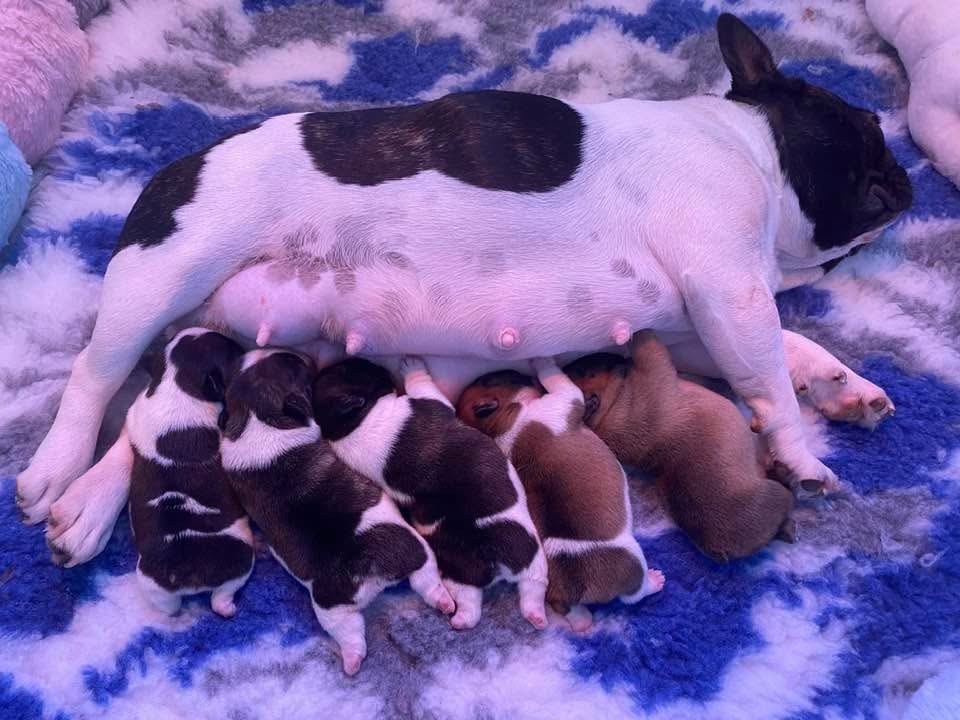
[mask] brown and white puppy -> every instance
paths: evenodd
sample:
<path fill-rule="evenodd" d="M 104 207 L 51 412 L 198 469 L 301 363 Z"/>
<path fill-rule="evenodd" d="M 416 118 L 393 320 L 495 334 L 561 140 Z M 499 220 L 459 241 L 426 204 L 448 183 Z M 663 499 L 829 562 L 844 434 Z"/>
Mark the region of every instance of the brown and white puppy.
<path fill-rule="evenodd" d="M 248 579 L 254 563 L 253 539 L 247 516 L 230 487 L 220 461 L 218 421 L 228 381 L 239 368 L 243 350 L 236 342 L 203 328 L 191 328 L 178 333 L 154 360 L 150 384 L 136 399 L 127 414 L 125 432 L 133 452 L 129 513 L 138 556 L 137 579 L 148 601 L 168 614 L 178 611 L 183 595 L 212 590 L 211 607 L 219 614 L 227 618 L 235 614 L 234 594 Z"/>
<path fill-rule="evenodd" d="M 334 451 L 351 467 L 376 481 L 398 503 L 411 509 L 415 525 L 434 550 L 444 583 L 457 603 L 457 612 L 451 619 L 452 626 L 459 629 L 475 627 L 482 613 L 482 589 L 500 578 L 517 582 L 522 615 L 538 629 L 546 626 L 544 599 L 547 582 L 546 560 L 527 507 L 525 493 L 516 472 L 491 439 L 458 421 L 451 404 L 434 384 L 422 360 L 407 357 L 399 364 L 407 395 L 398 395 L 389 371 L 363 359 L 350 359 L 321 370 L 314 385 L 314 412 L 325 438 L 331 441 Z"/>
<path fill-rule="evenodd" d="M 339 646 L 345 673 L 354 675 L 366 654 L 365 625 L 362 610 L 385 588 L 409 577 L 411 587 L 430 605 L 451 614 L 455 604 L 441 582 L 433 552 L 407 523 L 389 497 L 374 482 L 351 469 L 335 455 L 313 418 L 311 395 L 314 367 L 303 356 L 280 350 L 257 350 L 244 355 L 242 371 L 228 387 L 221 449 L 223 462 L 234 490 L 266 537 L 273 554 L 289 572 L 309 590 L 316 618 Z"/>
<path fill-rule="evenodd" d="M 486 374 L 466 389 L 458 401 L 457 414 L 464 422 L 494 438 L 518 470 L 532 516 L 547 555 L 549 581 L 546 598 L 551 608 L 566 618 L 573 630 L 582 631 L 591 627 L 591 615 L 584 603 L 605 603 L 618 597 L 630 603 L 661 589 L 665 580 L 661 571 L 648 569 L 645 557 L 632 532 L 632 515 L 625 472 L 608 447 L 583 422 L 583 394 L 551 360 L 540 360 L 533 363 L 546 394 L 527 376 L 511 371 Z"/>
<path fill-rule="evenodd" d="M 705 554 L 720 562 L 752 555 L 776 537 L 792 542 L 796 532 L 789 516 L 794 504 L 793 494 L 783 485 L 764 476 L 760 468 L 753 434 L 734 404 L 717 393 L 678 377 L 666 348 L 649 332 L 636 333 L 631 344 L 633 362 L 618 355 L 596 354 L 579 359 L 563 369 L 582 390 L 585 398 L 585 421 L 624 464 L 639 466 L 656 474 L 658 488 L 673 519 Z"/>

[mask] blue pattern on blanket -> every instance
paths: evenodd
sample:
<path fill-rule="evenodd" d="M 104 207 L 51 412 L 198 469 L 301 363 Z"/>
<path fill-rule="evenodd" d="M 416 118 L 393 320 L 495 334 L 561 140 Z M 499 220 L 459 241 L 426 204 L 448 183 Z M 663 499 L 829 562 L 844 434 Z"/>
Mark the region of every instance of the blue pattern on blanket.
<path fill-rule="evenodd" d="M 514 590 L 492 591 L 477 629 L 456 634 L 404 586 L 382 595 L 367 612 L 370 654 L 357 678 L 344 679 L 329 641 L 316 624 L 307 594 L 259 545 L 256 567 L 231 621 L 212 614 L 207 597 L 190 598 L 179 616 L 168 619 L 145 606 L 134 583 L 135 556 L 125 513 L 102 555 L 68 571 L 51 565 L 42 530 L 18 522 L 12 475 L 24 464 L 49 425 L 71 361 L 90 332 L 96 299 L 84 283 L 104 272 L 126 215 L 141 187 L 163 166 L 279 112 L 410 102 L 457 90 L 494 87 L 542 92 L 585 102 L 624 96 L 660 98 L 726 90 L 712 28 L 719 12 L 745 3 L 690 0 L 551 2 L 355 0 L 206 0 L 169 6 L 139 2 L 93 20 L 94 78 L 69 114 L 64 137 L 47 161 L 21 233 L 0 254 L 0 337 L 24 344 L 23 354 L 0 359 L 0 652 L 0 718 L 150 717 L 156 708 L 174 717 L 528 718 L 673 716 L 796 718 L 897 716 L 917 688 L 960 660 L 960 284 L 960 194 L 911 143 L 905 127 L 906 78 L 891 51 L 871 30 L 860 2 L 799 4 L 759 0 L 743 16 L 769 40 L 783 68 L 880 114 L 894 153 L 912 175 L 916 203 L 903 219 L 816 284 L 779 294 L 782 323 L 820 342 L 893 398 L 898 412 L 874 431 L 806 417 L 810 440 L 847 486 L 831 500 L 801 503 L 796 512 L 798 544 L 776 543 L 752 559 L 721 565 L 704 557 L 665 517 L 649 480 L 632 476 L 637 531 L 650 565 L 666 572 L 665 590 L 635 605 L 613 604 L 595 610 L 596 627 L 587 635 L 532 631 L 518 616 Z"/>

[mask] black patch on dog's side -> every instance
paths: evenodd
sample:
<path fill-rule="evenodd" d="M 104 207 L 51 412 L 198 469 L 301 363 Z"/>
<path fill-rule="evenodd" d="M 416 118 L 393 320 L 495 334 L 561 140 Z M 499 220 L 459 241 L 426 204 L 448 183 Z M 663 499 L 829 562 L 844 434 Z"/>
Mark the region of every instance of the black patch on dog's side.
<path fill-rule="evenodd" d="M 875 114 L 848 104 L 836 95 L 797 78 L 786 77 L 779 72 L 768 49 L 756 34 L 735 16 L 724 12 L 718 17 L 717 28 L 721 53 L 732 75 L 732 86 L 726 98 L 757 106 L 767 118 L 777 147 L 781 167 L 798 197 L 801 209 L 814 226 L 814 242 L 822 250 L 845 245 L 859 236 L 888 222 L 912 204 L 912 191 L 906 171 L 898 164 L 887 146 Z"/>
<path fill-rule="evenodd" d="M 499 91 L 455 93 L 421 105 L 305 115 L 300 124 L 303 142 L 317 169 L 345 184 L 368 186 L 411 176 L 432 169 L 476 187 L 514 192 L 548 192 L 568 182 L 581 163 L 584 125 L 580 114 L 561 100 L 533 94 Z"/>
<path fill-rule="evenodd" d="M 159 454 L 179 464 L 207 462 L 216 457 L 219 452 L 220 435 L 216 428 L 197 427 L 184 429 L 171 430 L 159 436 L 156 440 L 156 449 Z"/>
<path fill-rule="evenodd" d="M 252 547 L 232 536 L 184 536 L 168 542 L 165 538 L 186 531 L 214 533 L 224 530 L 246 514 L 229 486 L 215 450 L 213 460 L 197 463 L 175 461 L 174 465 L 164 465 L 145 458 L 135 451 L 131 479 L 129 511 L 141 571 L 167 590 L 186 588 L 213 588 L 248 573 L 254 559 Z M 219 512 L 195 514 L 186 509 L 186 500 L 172 496 L 154 505 L 149 504 L 167 492 L 177 492 Z"/>

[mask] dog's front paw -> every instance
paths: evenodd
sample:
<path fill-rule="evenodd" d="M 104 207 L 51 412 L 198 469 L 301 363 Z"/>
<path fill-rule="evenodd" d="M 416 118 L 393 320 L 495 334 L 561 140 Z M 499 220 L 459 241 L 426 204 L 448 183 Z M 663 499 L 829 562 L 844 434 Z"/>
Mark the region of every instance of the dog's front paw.
<path fill-rule="evenodd" d="M 786 460 L 775 459 L 775 466 L 780 469 L 782 480 L 799 498 L 809 498 L 818 497 L 838 492 L 841 488 L 839 480 L 833 471 L 812 455 L 805 453 Z"/>
<path fill-rule="evenodd" d="M 795 389 L 798 395 L 805 398 L 820 412 L 830 420 L 853 423 L 872 430 L 884 419 L 894 414 L 895 406 L 884 390 L 842 365 L 825 368 L 795 383 Z"/>

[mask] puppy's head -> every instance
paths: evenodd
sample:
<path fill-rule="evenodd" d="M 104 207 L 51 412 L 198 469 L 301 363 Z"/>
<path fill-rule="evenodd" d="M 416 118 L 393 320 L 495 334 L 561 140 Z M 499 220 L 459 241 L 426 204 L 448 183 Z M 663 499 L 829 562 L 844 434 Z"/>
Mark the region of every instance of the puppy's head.
<path fill-rule="evenodd" d="M 224 435 L 233 442 L 239 439 L 252 415 L 267 426 L 281 430 L 289 430 L 311 426 L 313 421 L 311 397 L 311 387 L 315 372 L 312 362 L 304 356 L 293 352 L 278 350 L 254 350 L 244 355 L 242 369 L 227 388 L 225 408 L 220 424 Z"/>
<path fill-rule="evenodd" d="M 342 438 L 354 431 L 372 409 L 379 398 L 396 392 L 396 387 L 390 373 L 384 368 L 362 358 L 351 358 L 323 369 L 318 375 L 313 386 L 313 413 L 324 437 L 328 440 L 334 441 Z"/>
<path fill-rule="evenodd" d="M 463 391 L 457 403 L 457 414 L 461 421 L 491 437 L 497 437 L 508 431 L 513 424 L 525 398 L 533 399 L 543 394 L 532 377 L 510 370 L 506 370 L 487 374 L 477 379 Z"/>
<path fill-rule="evenodd" d="M 811 267 L 847 253 L 853 248 L 874 238 L 880 230 L 912 204 L 912 190 L 905 170 L 899 166 L 885 143 L 878 117 L 873 112 L 850 105 L 834 94 L 796 78 L 788 77 L 779 72 L 767 47 L 744 23 L 731 14 L 720 14 L 717 24 L 719 43 L 723 58 L 732 75 L 732 87 L 726 98 L 757 106 L 764 113 L 772 129 L 783 171 L 798 197 L 801 209 L 814 228 L 812 246 L 804 250 L 805 257 L 790 258 L 800 267 Z"/>
<path fill-rule="evenodd" d="M 196 327 L 182 330 L 167 344 L 163 352 L 157 354 L 151 368 L 151 381 L 147 391 L 147 397 L 152 395 L 169 371 L 176 386 L 183 392 L 197 399 L 217 403 L 224 402 L 226 388 L 239 370 L 244 351 L 238 343 L 216 332 Z"/>
<path fill-rule="evenodd" d="M 619 397 L 624 381 L 630 369 L 630 361 L 622 356 L 608 353 L 598 353 L 583 357 L 569 364 L 563 368 L 564 373 L 580 388 L 584 396 L 584 423 L 592 427 L 602 418 Z"/>

